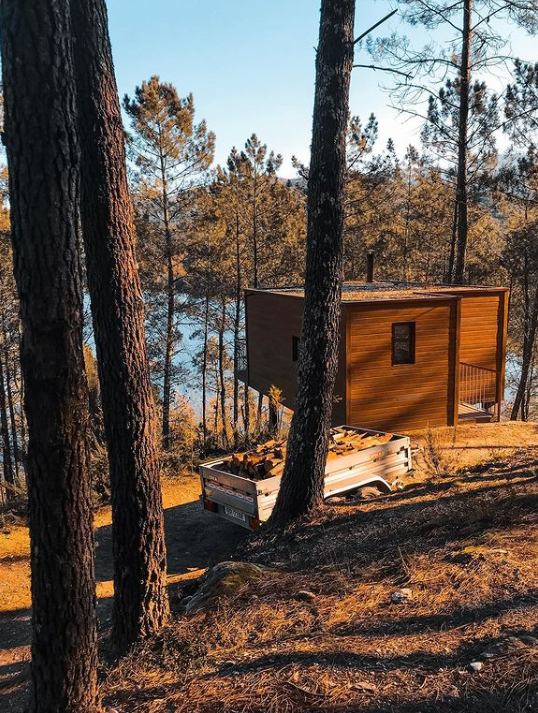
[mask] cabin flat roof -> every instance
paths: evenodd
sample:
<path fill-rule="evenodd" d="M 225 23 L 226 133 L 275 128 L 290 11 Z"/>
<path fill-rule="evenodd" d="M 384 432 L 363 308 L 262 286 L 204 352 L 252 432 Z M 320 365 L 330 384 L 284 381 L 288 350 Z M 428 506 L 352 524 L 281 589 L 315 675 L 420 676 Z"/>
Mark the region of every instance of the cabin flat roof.
<path fill-rule="evenodd" d="M 489 286 L 424 285 L 419 283 L 385 282 L 362 283 L 360 282 L 347 283 L 343 285 L 342 302 L 377 301 L 451 299 L 456 299 L 458 294 L 504 292 L 509 288 Z M 254 292 L 263 292 L 301 298 L 304 297 L 304 289 L 300 287 L 291 287 L 260 290 L 248 290 Z"/>

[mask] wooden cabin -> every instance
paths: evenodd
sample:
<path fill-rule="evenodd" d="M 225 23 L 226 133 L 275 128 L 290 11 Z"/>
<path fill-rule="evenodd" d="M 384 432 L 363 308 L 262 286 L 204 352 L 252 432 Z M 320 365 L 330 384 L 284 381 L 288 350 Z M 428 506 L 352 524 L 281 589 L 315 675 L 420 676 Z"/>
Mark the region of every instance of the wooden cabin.
<path fill-rule="evenodd" d="M 452 426 L 464 420 L 481 421 L 499 420 L 504 391 L 508 296 L 507 288 L 483 287 L 428 286 L 381 282 L 367 282 L 358 284 L 346 284 L 343 291 L 339 367 L 336 383 L 333 422 L 392 431 L 405 431 L 429 427 Z M 283 406 L 293 409 L 297 383 L 297 364 L 300 350 L 304 293 L 299 289 L 274 289 L 270 290 L 248 290 L 245 295 L 246 311 L 246 363 L 243 377 L 252 388 L 265 395 L 273 384 L 282 390 Z"/>

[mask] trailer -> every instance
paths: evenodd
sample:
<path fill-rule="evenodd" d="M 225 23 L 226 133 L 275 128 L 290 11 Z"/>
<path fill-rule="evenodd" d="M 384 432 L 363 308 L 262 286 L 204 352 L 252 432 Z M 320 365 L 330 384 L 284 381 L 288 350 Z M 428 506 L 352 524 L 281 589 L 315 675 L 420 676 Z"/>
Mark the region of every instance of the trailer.
<path fill-rule="evenodd" d="M 388 441 L 348 455 L 342 455 L 327 461 L 324 493 L 325 499 L 338 495 L 350 494 L 366 486 L 374 486 L 387 495 L 392 491 L 391 482 L 407 474 L 412 468 L 411 442 L 407 436 L 347 426 L 342 426 L 330 431 L 334 435 L 341 431 L 352 431 L 366 436 L 391 437 Z M 202 492 L 201 503 L 205 510 L 250 530 L 255 530 L 268 519 L 276 502 L 281 480 L 280 475 L 260 480 L 233 474 L 222 469 L 232 456 L 204 463 L 199 466 Z"/>

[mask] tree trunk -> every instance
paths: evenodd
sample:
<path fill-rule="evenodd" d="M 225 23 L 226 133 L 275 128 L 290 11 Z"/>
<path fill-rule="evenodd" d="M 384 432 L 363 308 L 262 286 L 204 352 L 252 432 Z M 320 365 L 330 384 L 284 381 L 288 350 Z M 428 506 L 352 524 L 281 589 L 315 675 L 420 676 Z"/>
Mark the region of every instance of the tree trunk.
<path fill-rule="evenodd" d="M 257 213 L 258 209 L 257 198 L 258 200 L 257 191 L 257 168 L 255 168 L 255 173 L 253 181 L 253 209 L 252 216 L 253 224 L 252 222 L 253 234 L 253 285 L 254 289 L 258 289 L 258 217 Z"/>
<path fill-rule="evenodd" d="M 206 297 L 205 304 L 204 331 L 203 353 L 202 362 L 202 418 L 203 440 L 202 448 L 204 456 L 207 450 L 207 439 L 208 435 L 207 418 L 207 378 L 208 356 L 209 321 L 209 297 Z"/>
<path fill-rule="evenodd" d="M 224 370 L 225 348 L 226 306 L 223 298 L 222 303 L 221 322 L 219 330 L 218 341 L 219 374 L 220 392 L 220 401 L 222 426 L 223 444 L 226 449 L 229 443 L 229 437 L 227 424 L 226 399 L 225 368 Z"/>
<path fill-rule="evenodd" d="M 8 343 L 8 336 L 5 327 L 3 332 L 4 338 L 5 377 L 6 387 L 6 393 L 9 416 L 11 435 L 13 450 L 14 477 L 16 483 L 19 483 L 19 467 L 20 463 L 19 456 L 19 441 L 18 437 L 12 383 L 13 382 L 10 361 L 10 357 Z"/>
<path fill-rule="evenodd" d="M 454 202 L 454 208 L 452 225 L 450 246 L 448 266 L 447 272 L 445 278 L 445 282 L 448 284 L 452 284 L 454 278 L 454 274 L 456 255 L 456 248 L 458 229 L 458 203 L 456 199 Z"/>
<path fill-rule="evenodd" d="M 172 375 L 174 346 L 175 294 L 175 286 L 173 262 L 173 253 L 172 236 L 168 198 L 167 177 L 163 154 L 160 158 L 163 204 L 163 214 L 165 226 L 165 243 L 167 278 L 167 318 L 165 344 L 163 392 L 162 421 L 162 441 L 164 450 L 170 450 L 170 414 L 172 395 Z"/>
<path fill-rule="evenodd" d="M 239 238 L 240 233 L 239 226 L 239 216 L 236 214 L 236 232 L 235 236 L 236 242 L 236 280 L 235 303 L 234 332 L 234 360 L 233 415 L 234 449 L 237 449 L 239 444 L 239 381 L 238 377 L 239 363 L 240 339 L 241 317 L 241 293 L 242 281 L 241 260 Z"/>
<path fill-rule="evenodd" d="M 457 251 L 454 272 L 454 283 L 463 285 L 466 262 L 468 235 L 468 197 L 467 190 L 468 168 L 468 136 L 469 98 L 471 74 L 472 17 L 473 0 L 464 0 L 463 41 L 460 74 L 460 96 L 458 142 L 458 158 L 456 195 L 457 209 Z"/>
<path fill-rule="evenodd" d="M 4 138 L 8 154 L 14 270 L 19 294 L 22 325 L 21 361 L 25 386 L 25 404 L 29 434 L 28 455 L 28 486 L 32 592 L 32 647 L 30 713 L 86 713 L 97 710 L 97 648 L 91 492 L 86 443 L 87 423 L 87 394 L 82 345 L 82 284 L 77 231 L 78 153 L 68 0 L 2 0 L 1 44 L 5 116 Z"/>
<path fill-rule="evenodd" d="M 321 11 L 320 38 L 317 54 L 316 83 L 311 160 L 308 184 L 308 229 L 302 345 L 300 352 L 297 399 L 288 441 L 288 454 L 280 491 L 271 519 L 272 524 L 282 526 L 303 515 L 312 512 L 323 503 L 324 477 L 338 360 L 343 262 L 344 184 L 346 165 L 346 137 L 349 106 L 349 90 L 353 59 L 353 40 L 355 0 L 322 0 Z"/>
<path fill-rule="evenodd" d="M 256 429 L 256 438 L 261 434 L 262 428 L 263 401 L 263 393 L 259 392 L 258 395 L 257 409 L 255 431 Z"/>
<path fill-rule="evenodd" d="M 114 570 L 113 640 L 119 652 L 125 652 L 132 643 L 159 629 L 167 619 L 166 560 L 156 425 L 145 340 L 143 299 L 135 255 L 131 206 L 128 190 L 123 131 L 108 31 L 108 21 L 104 0 L 72 0 L 80 137 L 82 154 L 81 171 L 82 200 L 81 213 L 94 327 L 105 429 L 108 446 L 112 495 Z"/>
<path fill-rule="evenodd" d="M 536 334 L 538 327 L 538 284 L 534 293 L 532 306 L 526 309 L 525 325 L 522 358 L 522 365 L 521 372 L 510 418 L 512 420 L 517 420 L 519 412 L 521 408 L 529 380 L 529 375 L 532 363 L 532 359 Z"/>
<path fill-rule="evenodd" d="M 14 493 L 8 486 L 15 486 L 16 482 L 13 467 L 12 453 L 9 432 L 6 392 L 6 383 L 1 355 L 0 352 L 0 433 L 2 444 L 3 477 L 7 486 L 6 491 L 6 500 L 12 499 Z"/>
<path fill-rule="evenodd" d="M 248 446 L 250 442 L 250 402 L 249 397 L 250 397 L 248 384 L 245 381 L 244 388 L 244 396 L 243 394 L 244 402 L 243 417 L 245 437 L 245 445 Z"/>

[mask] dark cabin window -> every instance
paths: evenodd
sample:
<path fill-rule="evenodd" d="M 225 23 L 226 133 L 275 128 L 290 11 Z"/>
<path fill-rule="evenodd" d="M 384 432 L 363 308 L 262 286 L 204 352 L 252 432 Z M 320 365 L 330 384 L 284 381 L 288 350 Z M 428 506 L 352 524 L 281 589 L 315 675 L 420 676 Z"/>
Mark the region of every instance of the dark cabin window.
<path fill-rule="evenodd" d="M 407 364 L 415 364 L 415 322 L 403 322 L 392 324 L 392 365 Z"/>
<path fill-rule="evenodd" d="M 292 358 L 293 362 L 297 362 L 299 358 L 300 350 L 300 338 L 296 336 L 292 336 Z"/>

